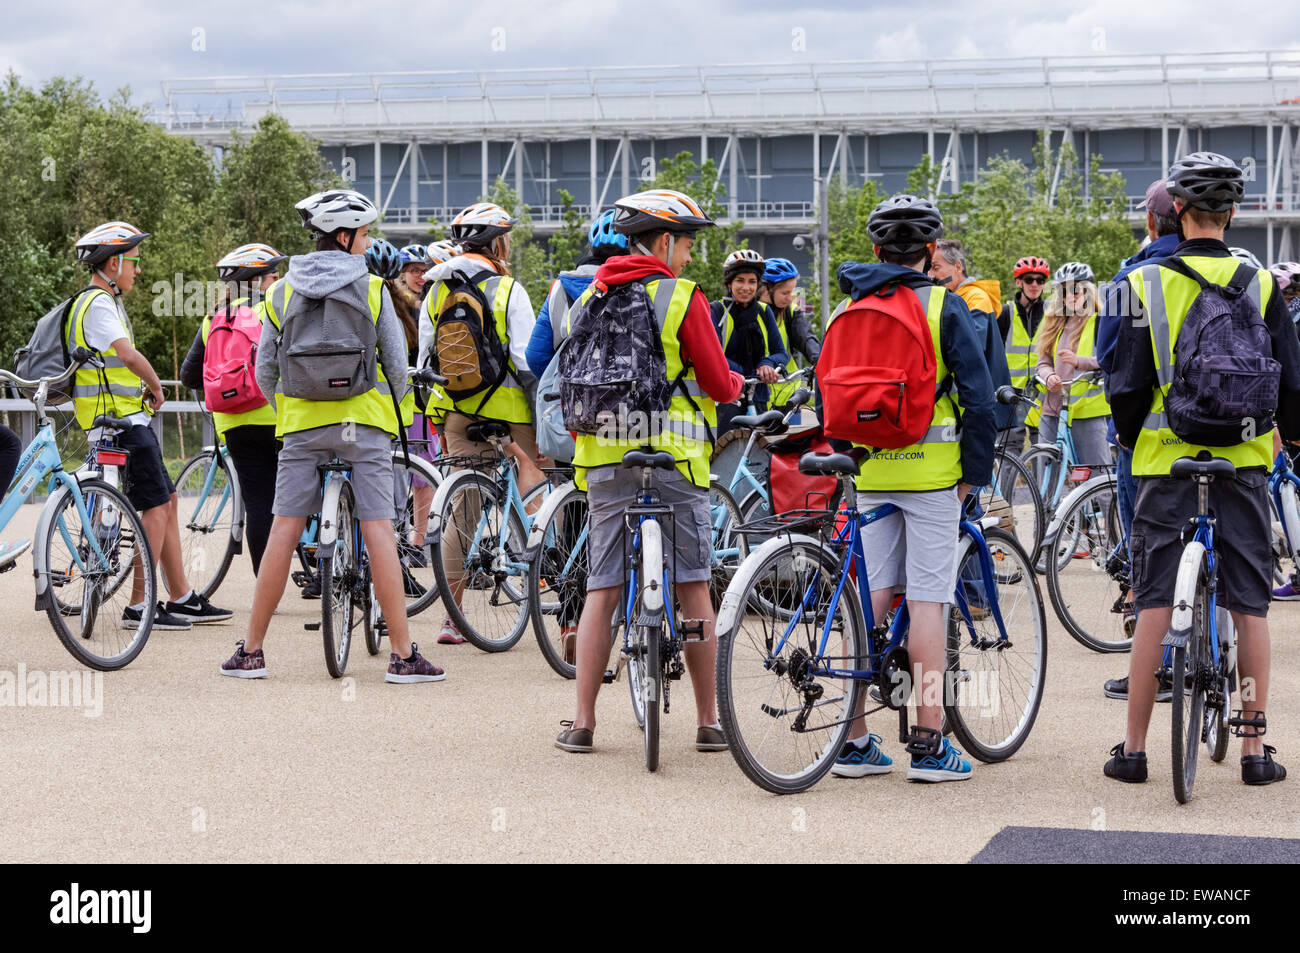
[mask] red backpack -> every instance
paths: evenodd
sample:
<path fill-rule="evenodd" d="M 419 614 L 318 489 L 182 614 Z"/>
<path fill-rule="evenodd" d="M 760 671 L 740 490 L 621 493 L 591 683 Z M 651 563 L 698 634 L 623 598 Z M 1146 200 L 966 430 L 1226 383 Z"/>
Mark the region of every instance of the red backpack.
<path fill-rule="evenodd" d="M 267 401 L 256 382 L 255 371 L 257 345 L 262 329 L 261 321 L 253 309 L 244 304 L 232 309 L 228 307 L 216 313 L 211 321 L 203 362 L 204 402 L 210 411 L 231 414 L 243 413 L 266 405 Z"/>
<path fill-rule="evenodd" d="M 877 292 L 850 303 L 827 327 L 817 367 L 817 377 L 823 398 L 823 428 L 826 436 L 874 448 L 899 449 L 922 441 L 930 425 L 936 400 L 937 373 L 934 344 L 926 314 L 915 291 L 903 285 L 889 285 Z"/>

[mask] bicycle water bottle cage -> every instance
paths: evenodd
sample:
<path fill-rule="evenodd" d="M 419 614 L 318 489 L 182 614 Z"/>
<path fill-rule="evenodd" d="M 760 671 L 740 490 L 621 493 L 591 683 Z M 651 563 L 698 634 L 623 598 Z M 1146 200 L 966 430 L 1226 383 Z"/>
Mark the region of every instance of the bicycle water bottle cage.
<path fill-rule="evenodd" d="M 1233 730 L 1233 734 L 1239 737 L 1248 738 L 1257 738 L 1262 737 L 1266 734 L 1267 723 L 1264 710 L 1242 710 L 1234 710 L 1233 716 L 1227 722 Z"/>
<path fill-rule="evenodd" d="M 906 749 L 912 756 L 937 756 L 942 748 L 942 733 L 937 730 L 917 725 L 912 727 L 906 740 Z"/>

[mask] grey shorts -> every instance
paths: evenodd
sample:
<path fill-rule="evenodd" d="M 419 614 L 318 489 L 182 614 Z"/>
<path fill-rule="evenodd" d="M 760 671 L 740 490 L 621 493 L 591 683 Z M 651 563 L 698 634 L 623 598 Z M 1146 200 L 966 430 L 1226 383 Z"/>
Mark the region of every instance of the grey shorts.
<path fill-rule="evenodd" d="M 284 435 L 278 464 L 273 515 L 289 517 L 308 517 L 319 512 L 322 504 L 321 479 L 317 467 L 329 463 L 334 455 L 353 466 L 350 477 L 354 496 L 356 517 L 361 520 L 393 519 L 395 515 L 394 498 L 394 481 L 391 455 L 392 437 L 383 430 L 369 426 L 338 424 Z"/>
<path fill-rule="evenodd" d="M 640 488 L 640 472 L 619 467 L 603 467 L 588 471 L 589 532 L 588 537 L 589 573 L 587 581 L 588 590 L 622 586 L 626 576 L 627 559 L 625 554 L 624 509 L 635 501 Z M 655 471 L 654 485 L 663 504 L 673 508 L 673 525 L 664 527 L 665 550 L 669 557 L 670 579 L 678 583 L 701 582 L 711 579 L 712 533 L 707 492 L 689 481 L 678 471 Z"/>
<path fill-rule="evenodd" d="M 869 583 L 872 591 L 889 588 L 903 588 L 909 601 L 946 603 L 953 602 L 956 583 L 960 509 L 955 486 L 946 489 L 912 492 L 859 492 L 857 499 L 860 513 L 889 502 L 894 504 L 898 511 L 865 527 L 861 533 Z"/>

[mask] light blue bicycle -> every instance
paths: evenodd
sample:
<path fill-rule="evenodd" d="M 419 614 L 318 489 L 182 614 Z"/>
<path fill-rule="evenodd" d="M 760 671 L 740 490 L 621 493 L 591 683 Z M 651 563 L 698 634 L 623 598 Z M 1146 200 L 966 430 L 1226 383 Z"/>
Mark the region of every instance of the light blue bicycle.
<path fill-rule="evenodd" d="M 26 380 L 0 369 L 0 378 L 35 393 L 32 398 L 41 429 L 23 454 L 0 510 L 0 530 L 4 530 L 46 477 L 49 494 L 34 532 L 33 567 L 37 610 L 44 609 L 61 642 L 78 662 L 103 671 L 122 669 L 138 656 L 150 636 L 156 608 L 155 563 L 143 525 L 129 499 L 106 478 L 126 464 L 127 454 L 113 445 L 114 434 L 130 425 L 105 415 L 93 422 L 110 436 L 90 449 L 86 467 L 72 474 L 64 470 L 52 421 L 45 411 L 51 387 L 67 381 L 83 363 L 103 367 L 85 348 L 77 348 L 68 371 L 53 378 Z M 145 607 L 137 621 L 126 617 L 126 609 L 141 601 Z"/>

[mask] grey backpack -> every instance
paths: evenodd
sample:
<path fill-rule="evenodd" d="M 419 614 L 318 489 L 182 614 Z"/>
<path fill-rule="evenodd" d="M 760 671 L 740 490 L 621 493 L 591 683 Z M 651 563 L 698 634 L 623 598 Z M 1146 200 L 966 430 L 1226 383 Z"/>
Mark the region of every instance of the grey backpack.
<path fill-rule="evenodd" d="M 311 298 L 298 291 L 292 292 L 286 309 L 287 282 L 279 282 L 272 294 L 271 306 L 280 319 L 279 365 L 282 393 L 288 397 L 319 401 L 344 400 L 364 394 L 377 385 L 376 347 L 377 329 L 368 304 L 369 275 L 362 276 L 324 298 Z"/>
<path fill-rule="evenodd" d="M 15 352 L 15 375 L 30 380 L 55 377 L 65 372 L 71 363 L 68 346 L 67 323 L 74 304 L 88 292 L 103 290 L 89 285 L 70 298 L 61 302 L 39 319 L 29 342 Z M 71 382 L 49 391 L 52 403 L 71 400 Z M 24 389 L 27 397 L 33 396 Z"/>

